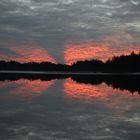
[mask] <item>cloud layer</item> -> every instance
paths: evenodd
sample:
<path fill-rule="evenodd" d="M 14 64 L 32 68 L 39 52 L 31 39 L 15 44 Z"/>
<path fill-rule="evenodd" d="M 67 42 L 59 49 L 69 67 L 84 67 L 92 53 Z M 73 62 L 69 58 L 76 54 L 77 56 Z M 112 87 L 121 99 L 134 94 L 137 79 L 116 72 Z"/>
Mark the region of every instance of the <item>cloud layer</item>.
<path fill-rule="evenodd" d="M 140 19 L 139 21 L 140 13 L 140 4 L 139 0 L 85 0 L 24 0 L 0 0 L 0 41 L 6 40 L 6 42 L 10 40 L 19 43 L 26 41 L 31 40 L 36 43 L 44 49 L 48 51 L 58 62 L 63 62 L 63 54 L 67 43 L 71 42 L 75 43 L 79 42 L 83 42 L 88 40 L 95 41 L 102 41 L 108 36 L 116 36 L 122 35 L 122 31 L 128 35 L 132 38 L 125 38 L 125 42 L 134 43 L 140 43 L 139 39 L 140 33 Z M 5 49 L 1 49 L 2 43 L 0 42 L 0 53 Z M 124 37 L 122 40 L 120 37 L 120 40 L 124 41 Z M 19 49 L 23 47 L 19 45 Z"/>

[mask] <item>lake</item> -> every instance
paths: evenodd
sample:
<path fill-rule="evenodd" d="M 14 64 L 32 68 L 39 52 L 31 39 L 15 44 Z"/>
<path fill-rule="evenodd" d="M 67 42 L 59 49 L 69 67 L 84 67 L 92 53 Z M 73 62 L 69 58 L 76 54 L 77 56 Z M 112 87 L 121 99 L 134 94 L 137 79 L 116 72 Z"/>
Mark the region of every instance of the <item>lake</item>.
<path fill-rule="evenodd" d="M 9 79 L 0 79 L 0 139 L 5 140 L 99 140 L 140 140 L 140 99 L 139 90 L 138 86 L 130 90 L 131 84 L 124 86 L 120 86 L 114 83 L 110 84 L 109 81 L 106 82 L 102 80 L 101 81 L 93 78 L 92 77 L 92 82 L 84 82 L 85 78 L 77 80 L 75 78 L 67 77 L 65 79 L 63 78 L 58 79 L 54 78 L 46 80 L 37 78 L 33 79 L 26 78 Z M 136 80 L 132 76 L 130 81 Z M 129 81 L 125 81 L 126 84 Z M 95 79 L 95 83 L 93 82 Z"/>

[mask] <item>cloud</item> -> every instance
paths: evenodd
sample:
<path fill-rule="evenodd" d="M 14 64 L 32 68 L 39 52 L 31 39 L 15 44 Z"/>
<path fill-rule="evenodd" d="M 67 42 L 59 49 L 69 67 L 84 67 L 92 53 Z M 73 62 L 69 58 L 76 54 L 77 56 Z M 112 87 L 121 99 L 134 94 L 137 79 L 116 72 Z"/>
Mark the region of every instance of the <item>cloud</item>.
<path fill-rule="evenodd" d="M 28 43 L 18 44 L 10 45 L 2 47 L 0 47 L 0 51 L 1 50 L 6 48 L 7 49 L 4 53 L 4 51 L 0 53 L 0 59 L 3 60 L 10 60 L 8 61 L 12 60 L 20 62 L 40 62 L 45 61 L 55 63 L 57 63 L 55 59 L 51 56 L 48 53 L 45 49 L 32 42 L 26 42 Z M 10 53 L 7 53 L 8 52 Z"/>
<path fill-rule="evenodd" d="M 135 0 L 131 0 L 131 3 L 135 5 L 138 5 L 139 3 L 139 2 Z"/>
<path fill-rule="evenodd" d="M 118 36 L 114 35 L 115 36 L 108 36 L 104 38 L 101 39 L 103 40 L 98 42 L 94 41 L 89 41 L 77 43 L 72 43 L 66 44 L 64 55 L 64 57 L 65 63 L 70 65 L 78 61 L 82 61 L 86 60 L 97 59 L 104 61 L 105 61 L 112 58 L 114 56 L 127 55 L 131 53 L 133 50 L 135 53 L 139 53 L 140 51 L 140 44 L 135 43 L 131 42 L 133 41 L 133 37 L 128 33 L 126 32 L 124 32 Z M 129 39 L 129 43 L 128 41 Z"/>
<path fill-rule="evenodd" d="M 97 59 L 103 58 L 106 53 L 110 51 L 109 50 L 108 44 L 100 44 L 92 42 L 84 42 L 86 43 L 82 42 L 84 43 L 74 44 L 69 44 L 67 45 L 65 50 L 64 57 L 65 63 L 70 65 L 71 64 L 77 61 L 81 61 L 93 59 L 94 57 L 94 59 L 99 58 Z"/>
<path fill-rule="evenodd" d="M 48 53 L 54 56 L 59 62 L 63 63 L 63 50 L 65 50 L 65 46 L 66 42 L 80 42 L 88 40 L 92 40 L 96 41 L 105 36 L 112 35 L 117 31 L 129 31 L 129 34 L 132 34 L 134 36 L 133 41 L 136 42 L 140 42 L 138 38 L 140 34 L 139 29 L 139 25 L 140 23 L 139 18 L 140 14 L 139 12 L 140 8 L 140 4 L 138 0 L 97 0 L 99 1 L 91 0 L 45 0 L 0 0 L 0 38 L 7 40 L 13 40 L 16 42 L 21 42 L 29 40 L 33 40 L 33 42 L 37 42 L 43 49 L 47 49 Z M 119 35 L 120 33 L 116 33 Z"/>

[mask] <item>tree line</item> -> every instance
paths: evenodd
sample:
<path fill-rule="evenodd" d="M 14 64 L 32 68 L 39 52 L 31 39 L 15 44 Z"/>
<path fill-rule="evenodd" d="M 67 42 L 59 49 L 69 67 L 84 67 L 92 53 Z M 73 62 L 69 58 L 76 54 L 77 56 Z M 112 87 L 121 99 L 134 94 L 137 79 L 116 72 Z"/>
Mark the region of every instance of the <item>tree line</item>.
<path fill-rule="evenodd" d="M 0 61 L 0 70 L 3 71 L 9 70 L 12 71 L 53 71 L 72 72 L 106 72 L 113 73 L 117 72 L 121 73 L 128 72 L 140 72 L 140 52 L 139 54 L 135 54 L 133 51 L 131 54 L 127 55 L 115 56 L 111 59 L 110 59 L 105 62 L 101 62 L 103 61 L 95 59 L 91 60 L 79 61 L 71 65 L 61 64 L 54 64 L 50 62 L 43 62 L 39 63 L 33 62 L 25 63 L 21 63 L 14 61 Z"/>

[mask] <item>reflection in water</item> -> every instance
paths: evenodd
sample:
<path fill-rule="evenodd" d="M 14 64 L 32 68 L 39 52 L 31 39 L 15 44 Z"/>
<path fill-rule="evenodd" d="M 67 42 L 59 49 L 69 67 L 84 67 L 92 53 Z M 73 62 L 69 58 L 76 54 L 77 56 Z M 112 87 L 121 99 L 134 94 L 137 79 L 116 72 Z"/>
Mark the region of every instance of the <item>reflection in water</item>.
<path fill-rule="evenodd" d="M 102 83 L 98 85 L 94 85 L 81 83 L 78 83 L 74 81 L 70 78 L 69 78 L 65 80 L 64 85 L 65 97 L 69 98 L 82 99 L 86 100 L 95 99 L 99 99 L 103 101 L 108 100 L 108 98 L 114 94 L 119 94 L 123 96 L 124 95 L 128 97 L 131 96 L 136 97 L 140 97 L 139 96 L 138 94 L 134 94 L 134 96 L 129 91 L 125 90 L 123 91 L 118 89 L 114 89 L 110 86 L 106 85 L 108 84 Z"/>
<path fill-rule="evenodd" d="M 126 90 L 132 93 L 132 94 L 137 93 L 139 93 L 140 95 L 140 84 L 139 86 L 140 80 L 140 75 L 138 74 L 128 74 L 124 75 L 120 74 L 119 76 L 119 74 L 113 75 L 109 74 L 101 75 L 96 74 L 94 75 L 90 74 L 92 75 L 83 75 L 79 76 L 74 75 L 73 74 L 72 79 L 75 81 L 79 83 L 82 83 L 95 85 L 100 84 L 104 82 L 105 83 L 109 86 L 113 87 L 115 89 L 119 89 L 123 91 L 127 91 Z"/>
<path fill-rule="evenodd" d="M 74 140 L 91 140 L 95 139 L 116 140 L 120 139 L 129 140 L 133 139 L 135 137 L 139 137 L 140 121 L 139 107 L 140 105 L 139 99 L 140 99 L 138 94 L 131 95 L 129 91 L 123 91 L 114 89 L 103 82 L 96 84 L 87 84 L 74 82 L 71 78 L 68 78 L 63 81 L 58 79 L 57 84 L 54 84 L 55 80 L 43 81 L 37 79 L 35 80 L 26 80 L 22 79 L 15 81 L 11 81 L 5 80 L 0 83 L 0 138 L 4 140 L 10 140 L 12 139 L 17 140 L 26 139 L 30 140 L 34 139 L 49 140 L 61 139 Z M 53 85 L 53 87 L 49 91 L 48 88 Z M 61 87 L 64 81 L 64 89 Z M 41 96 L 40 98 L 32 98 L 34 97 L 38 97 Z M 32 99 L 28 103 L 28 99 Z M 49 93 L 47 94 L 41 94 L 43 93 Z M 6 96 L 3 99 L 2 96 Z"/>
<path fill-rule="evenodd" d="M 110 39 L 114 42 L 111 42 L 110 40 L 102 42 L 92 42 L 90 41 L 79 43 L 76 44 L 76 43 L 67 44 L 65 50 L 64 55 L 64 59 L 65 63 L 70 65 L 74 63 L 74 62 L 88 60 L 95 59 L 99 59 L 103 61 L 107 61 L 105 60 L 112 58 L 114 56 L 127 55 L 131 53 L 133 50 L 135 53 L 139 53 L 140 49 L 139 48 L 139 44 L 125 44 L 121 43 L 118 39 L 113 39 L 115 40 Z M 116 47 L 113 47 L 114 46 Z M 126 46 L 128 47 L 125 47 Z"/>
<path fill-rule="evenodd" d="M 49 87 L 50 87 L 54 84 L 55 80 L 46 81 L 42 81 L 38 79 L 39 80 L 35 80 L 29 81 L 31 80 L 19 79 L 21 80 L 13 81 L 12 82 L 10 81 L 0 82 L 0 86 L 1 90 L 4 90 L 4 88 L 8 88 L 10 87 L 9 93 L 13 95 L 17 95 L 28 99 L 31 99 L 38 96 L 42 95 L 42 93 L 47 91 Z"/>
<path fill-rule="evenodd" d="M 61 79 L 70 78 L 74 81 L 75 81 L 80 84 L 81 83 L 93 85 L 100 85 L 101 83 L 105 83 L 109 86 L 110 86 L 115 89 L 119 89 L 123 91 L 128 91 L 132 93 L 132 94 L 137 93 L 139 93 L 140 95 L 140 84 L 139 86 L 140 80 L 140 75 L 138 74 L 118 74 L 120 75 L 112 74 L 76 74 L 71 74 L 73 73 L 66 74 L 68 73 L 59 74 L 55 73 L 51 74 L 31 73 L 0 73 L 0 81 L 8 81 L 6 80 L 14 81 L 14 82 L 24 78 L 24 79 L 28 79 L 27 81 L 31 80 L 34 81 L 38 81 L 36 80 L 40 79 L 40 82 L 46 81 L 50 81 L 56 79 Z M 1 87 L 3 84 L 3 82 L 1 82 Z"/>
<path fill-rule="evenodd" d="M 108 100 L 108 97 L 113 95 L 111 94 L 117 94 L 124 95 L 124 93 L 127 97 L 132 96 L 131 92 L 127 90 L 113 89 L 113 87 L 112 86 L 108 86 L 105 82 L 101 82 L 92 84 L 79 83 L 75 81 L 74 82 L 71 78 L 67 78 L 66 80 L 65 78 L 64 87 L 65 97 L 69 98 L 82 99 L 86 100 L 95 99 L 99 99 L 103 101 Z M 56 80 L 52 80 L 42 81 L 40 79 L 32 80 L 18 79 L 20 80 L 13 81 L 9 81 L 7 80 L 3 82 L 0 82 L 0 88 L 2 91 L 6 89 L 8 89 L 8 91 L 7 91 L 10 95 L 14 95 L 26 98 L 27 99 L 31 99 L 38 96 L 41 96 L 44 91 L 45 93 L 48 89 L 50 87 L 54 84 Z M 139 95 L 138 94 L 134 94 L 133 97 L 139 97 Z M 138 93 L 137 91 L 136 93 Z"/>

